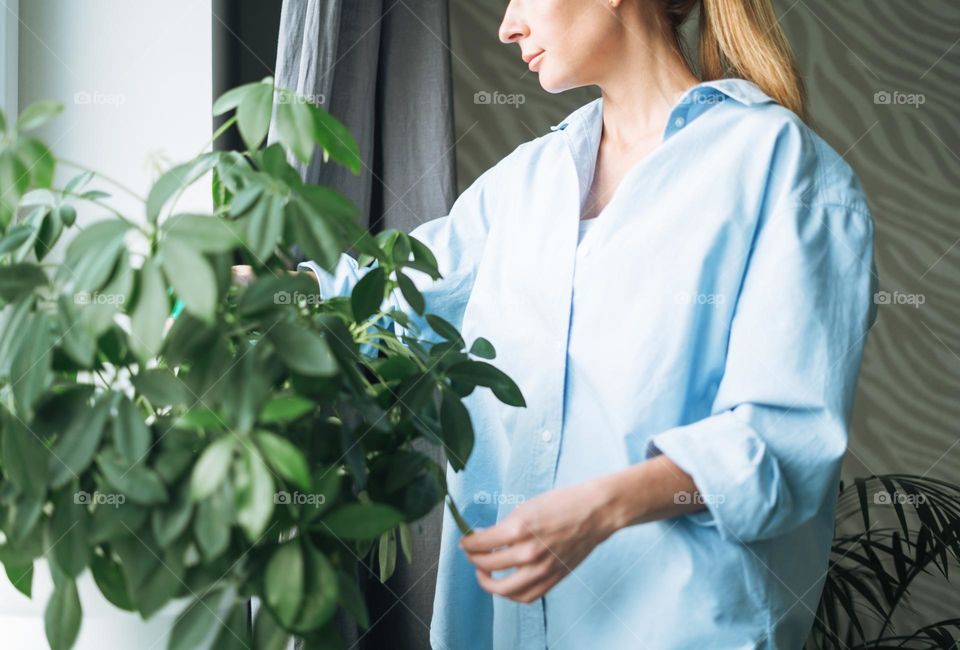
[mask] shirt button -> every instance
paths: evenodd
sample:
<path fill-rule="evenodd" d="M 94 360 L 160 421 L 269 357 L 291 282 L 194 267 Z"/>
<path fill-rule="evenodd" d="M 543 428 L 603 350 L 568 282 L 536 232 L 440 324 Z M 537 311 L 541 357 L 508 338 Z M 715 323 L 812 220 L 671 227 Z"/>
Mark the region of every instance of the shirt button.
<path fill-rule="evenodd" d="M 674 121 L 674 126 L 677 128 L 682 128 L 685 124 L 686 123 L 684 118 L 682 117 L 677 117 Z"/>
<path fill-rule="evenodd" d="M 552 434 L 549 430 L 545 430 L 541 432 L 541 437 L 544 442 L 550 442 L 552 438 Z"/>

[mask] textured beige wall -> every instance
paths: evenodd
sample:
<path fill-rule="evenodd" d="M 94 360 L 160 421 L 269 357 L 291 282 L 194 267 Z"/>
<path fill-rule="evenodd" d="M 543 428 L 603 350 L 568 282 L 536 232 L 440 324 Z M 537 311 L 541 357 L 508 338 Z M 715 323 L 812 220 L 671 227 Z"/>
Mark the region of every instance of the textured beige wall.
<path fill-rule="evenodd" d="M 881 288 L 890 295 L 891 304 L 881 305 L 878 322 L 870 334 L 862 369 L 844 478 L 880 473 L 915 473 L 960 482 L 960 187 L 960 4 L 953 0 L 925 0 L 921 2 L 853 0 L 775 0 L 777 12 L 795 50 L 810 91 L 812 125 L 853 166 L 863 181 L 877 224 L 876 249 Z M 504 0 L 451 0 L 458 148 L 458 181 L 461 189 L 520 143 L 542 134 L 572 110 L 598 95 L 595 87 L 556 95 L 546 94 L 519 58 L 518 47 L 499 44 L 496 31 L 506 4 Z M 926 590 L 914 599 L 923 619 L 945 618 L 960 611 L 960 588 Z M 475 104 L 474 94 L 480 90 L 524 97 L 500 104 Z"/>

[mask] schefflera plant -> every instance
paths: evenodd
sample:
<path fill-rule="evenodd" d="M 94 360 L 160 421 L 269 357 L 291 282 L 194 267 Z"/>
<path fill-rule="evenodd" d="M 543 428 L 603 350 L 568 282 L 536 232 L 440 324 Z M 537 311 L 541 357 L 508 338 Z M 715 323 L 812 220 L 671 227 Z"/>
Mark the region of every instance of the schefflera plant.
<path fill-rule="evenodd" d="M 517 385 L 491 363 L 494 347 L 481 337 L 468 346 L 453 324 L 426 312 L 423 298 L 408 273 L 412 268 L 439 279 L 435 257 L 419 240 L 392 229 L 373 236 L 360 225 L 352 202 L 330 188 L 304 183 L 288 160 L 309 161 L 315 151 L 357 173 L 361 164 L 354 138 L 332 115 L 267 79 L 231 90 L 215 102 L 215 114 L 233 113 L 213 136 L 214 141 L 236 124 L 247 150 L 204 152 L 164 173 L 140 201 L 142 216 L 119 211 L 104 185 L 138 196 L 113 180 L 56 157 L 31 131 L 58 114 L 58 105 L 44 101 L 25 110 L 15 125 L 2 120 L 0 228 L 0 559 L 13 586 L 30 596 L 35 560 L 47 559 L 56 587 L 46 607 L 46 632 L 53 650 L 72 647 L 83 619 L 75 580 L 88 568 L 103 595 L 116 606 L 148 618 L 175 598 L 190 598 L 170 635 L 168 649 L 283 648 L 292 634 L 304 639 L 307 648 L 339 647 L 333 616 L 339 606 L 363 627 L 370 625 L 356 573 L 374 565 L 385 580 L 395 568 L 398 546 L 409 557 L 409 525 L 446 498 L 445 469 L 412 446 L 420 437 L 444 447 L 453 469 L 462 470 L 475 441 L 463 399 L 478 387 L 491 389 L 505 404 L 525 405 Z M 367 273 L 348 296 L 320 299 L 314 278 L 289 272 L 287 253 L 294 244 L 329 271 L 344 251 L 355 250 Z M 178 210 L 178 200 L 188 186 L 212 179 L 214 212 L 202 215 Z M 103 218 L 79 227 L 76 206 L 82 202 L 103 210 Z M 237 258 L 253 267 L 254 280 L 247 285 L 231 280 Z M 251 638 L 246 621 L 246 600 L 255 595 L 262 601 Z M 57 164 L 80 170 L 63 188 L 53 184 Z M 392 308 L 391 292 L 399 292 L 412 312 Z M 271 122 L 275 120 L 278 142 L 264 145 Z M 470 532 L 450 499 L 446 500 L 464 531 Z M 49 254 L 60 241 L 66 240 L 62 256 Z"/>

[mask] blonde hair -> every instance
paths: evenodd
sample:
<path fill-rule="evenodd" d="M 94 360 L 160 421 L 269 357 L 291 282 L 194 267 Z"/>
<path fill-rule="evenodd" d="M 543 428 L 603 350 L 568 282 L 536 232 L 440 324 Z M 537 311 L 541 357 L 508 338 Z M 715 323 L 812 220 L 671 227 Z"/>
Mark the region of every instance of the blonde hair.
<path fill-rule="evenodd" d="M 699 41 L 699 67 L 702 80 L 709 81 L 732 76 L 743 78 L 755 83 L 769 96 L 805 120 L 806 96 L 804 85 L 797 69 L 793 53 L 776 16 L 771 0 L 663 0 L 670 25 L 679 41 L 679 29 L 696 7 L 700 10 Z"/>

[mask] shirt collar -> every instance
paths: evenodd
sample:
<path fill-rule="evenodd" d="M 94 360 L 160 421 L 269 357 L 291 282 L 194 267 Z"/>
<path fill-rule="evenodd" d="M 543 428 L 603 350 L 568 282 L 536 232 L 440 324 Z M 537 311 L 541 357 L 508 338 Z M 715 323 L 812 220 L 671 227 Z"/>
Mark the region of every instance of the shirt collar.
<path fill-rule="evenodd" d="M 742 105 L 753 105 L 774 102 L 757 84 L 737 77 L 701 82 L 687 90 L 671 110 L 664 135 L 665 139 L 703 113 L 727 99 L 731 99 Z M 569 136 L 578 131 L 588 131 L 591 136 L 595 134 L 585 127 L 593 126 L 593 131 L 597 131 L 601 128 L 602 108 L 602 96 L 575 110 L 557 124 L 550 127 L 551 131 L 568 131 Z"/>

